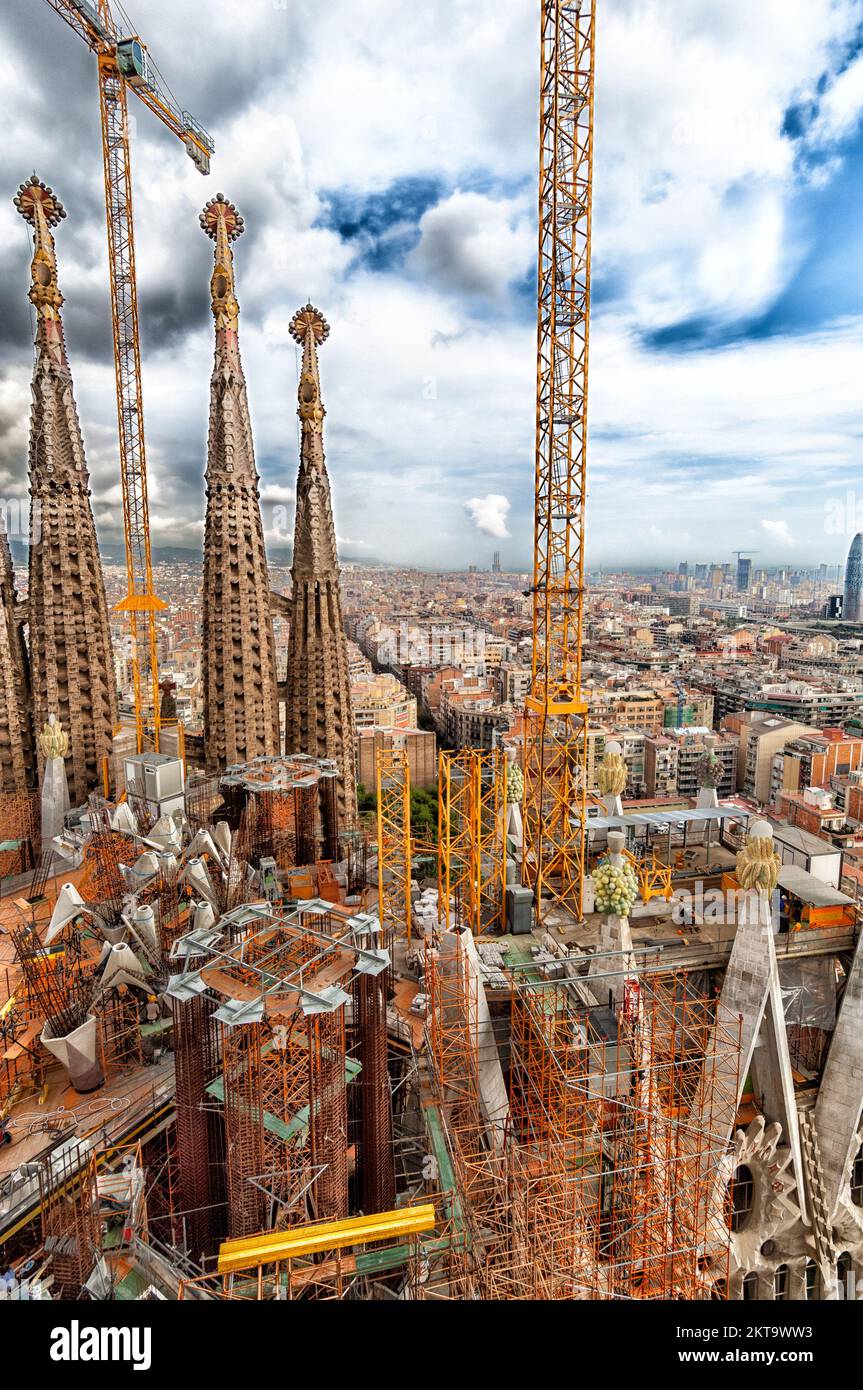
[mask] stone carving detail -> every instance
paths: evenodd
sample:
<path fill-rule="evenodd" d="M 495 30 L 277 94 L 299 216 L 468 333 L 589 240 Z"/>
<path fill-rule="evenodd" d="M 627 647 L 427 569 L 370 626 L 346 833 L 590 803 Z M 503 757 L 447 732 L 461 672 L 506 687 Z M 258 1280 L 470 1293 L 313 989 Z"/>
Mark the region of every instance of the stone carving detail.
<path fill-rule="evenodd" d="M 0 531 L 0 794 L 23 792 L 32 786 L 35 774 L 35 752 L 33 740 L 28 661 L 23 636 L 24 611 L 17 598 L 10 550 L 6 534 Z"/>
<path fill-rule="evenodd" d="M 767 1124 L 760 1114 L 744 1129 L 736 1130 L 732 1151 L 727 1162 L 727 1176 L 730 1181 L 744 1166 L 752 1176 L 752 1209 L 731 1237 L 731 1272 L 730 1297 L 740 1298 L 743 1278 L 748 1273 L 756 1273 L 772 1282 L 776 1267 L 798 1253 L 801 1213 L 793 1171 L 791 1149 L 783 1141 L 782 1126 L 777 1122 Z"/>
<path fill-rule="evenodd" d="M 73 804 L 80 804 L 101 780 L 103 757 L 110 753 L 118 712 L 113 656 L 100 556 L 90 498 L 89 479 L 60 315 L 63 300 L 57 285 L 56 258 L 51 230 L 65 214 L 55 194 L 34 176 L 18 190 L 15 205 L 35 232 L 30 298 L 37 311 L 36 358 L 33 375 L 29 462 L 31 509 L 28 612 L 33 725 L 40 728 L 54 712 L 69 732 L 68 783 Z"/>
<path fill-rule="evenodd" d="M 215 242 L 211 295 L 215 329 L 215 355 L 211 384 L 206 483 L 202 644 L 206 761 L 212 772 L 279 750 L 279 733 L 274 642 L 269 581 L 250 417 L 237 333 L 239 309 L 235 293 L 232 243 L 242 234 L 244 224 L 235 207 L 220 194 L 205 207 L 200 218 L 202 228 Z"/>
<path fill-rule="evenodd" d="M 46 761 L 55 758 L 65 758 L 69 749 L 69 741 L 68 734 L 63 730 L 62 726 L 52 713 L 44 726 L 39 736 L 39 743 L 42 754 Z"/>
<path fill-rule="evenodd" d="M 318 310 L 309 304 L 296 312 L 291 324 L 291 333 L 304 350 L 298 395 L 298 413 L 302 426 L 301 455 L 298 475 L 292 574 L 291 622 L 286 688 L 286 751 L 333 759 L 339 764 L 339 816 L 342 827 L 354 826 L 356 817 L 353 723 L 346 644 L 342 618 L 339 570 L 329 482 L 324 455 L 322 426 L 325 413 L 321 397 L 317 347 L 326 340 L 330 328 Z"/>

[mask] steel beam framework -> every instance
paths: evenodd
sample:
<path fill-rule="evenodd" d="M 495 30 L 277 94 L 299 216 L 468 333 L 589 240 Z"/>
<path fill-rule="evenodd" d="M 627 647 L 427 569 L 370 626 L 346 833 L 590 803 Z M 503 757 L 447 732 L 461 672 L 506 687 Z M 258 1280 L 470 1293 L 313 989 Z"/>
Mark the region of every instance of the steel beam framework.
<path fill-rule="evenodd" d="M 452 752 L 442 751 L 439 758 L 439 824 L 438 847 L 439 913 L 447 928 L 457 925 L 469 926 L 475 935 L 503 929 L 505 869 L 506 777 L 505 759 L 500 748 L 489 752 L 470 748 Z"/>
<path fill-rule="evenodd" d="M 387 931 L 388 939 L 411 936 L 411 846 L 410 769 L 406 752 L 398 749 L 382 749 L 377 752 L 376 767 L 378 881 L 379 919 Z"/>
<path fill-rule="evenodd" d="M 584 873 L 587 751 L 587 707 L 581 692 L 581 653 L 583 609 L 593 141 L 596 0 L 542 0 L 541 58 L 537 374 L 532 683 L 525 718 L 524 879 L 534 886 L 539 914 L 556 905 L 581 916 Z"/>

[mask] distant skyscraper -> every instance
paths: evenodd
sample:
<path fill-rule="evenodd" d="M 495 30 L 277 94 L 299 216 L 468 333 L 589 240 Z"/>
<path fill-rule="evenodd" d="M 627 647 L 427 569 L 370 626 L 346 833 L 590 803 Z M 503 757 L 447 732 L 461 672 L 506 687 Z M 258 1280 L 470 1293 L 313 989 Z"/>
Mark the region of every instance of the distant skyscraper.
<path fill-rule="evenodd" d="M 842 614 L 844 620 L 848 622 L 863 622 L 863 536 L 859 532 L 852 541 L 846 565 L 844 595 Z"/>
<path fill-rule="evenodd" d="M 501 572 L 500 553 L 499 551 L 494 551 L 493 557 L 492 572 L 497 574 Z"/>
<path fill-rule="evenodd" d="M 689 571 L 689 567 L 688 562 L 684 561 L 679 563 L 678 568 L 678 574 L 683 577 L 687 576 Z"/>
<path fill-rule="evenodd" d="M 737 574 L 737 588 L 738 592 L 748 592 L 750 587 L 751 577 L 751 569 L 752 563 L 750 559 L 742 556 L 738 557 Z"/>

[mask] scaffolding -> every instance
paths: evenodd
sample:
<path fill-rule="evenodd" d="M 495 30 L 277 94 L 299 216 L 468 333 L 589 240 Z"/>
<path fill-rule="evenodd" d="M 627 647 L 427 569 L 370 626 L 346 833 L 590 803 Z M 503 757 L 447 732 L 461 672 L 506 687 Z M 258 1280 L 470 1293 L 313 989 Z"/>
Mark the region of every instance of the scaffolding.
<path fill-rule="evenodd" d="M 439 820 L 438 855 L 439 911 L 446 929 L 456 925 L 469 927 L 475 935 L 503 929 L 505 897 L 506 849 L 506 761 L 500 747 L 490 752 L 468 748 L 453 752 L 442 751 L 439 756 Z"/>
<path fill-rule="evenodd" d="M 53 1284 L 52 1298 L 79 1300 L 85 1283 L 92 1271 L 99 1249 L 99 1227 L 95 1156 L 86 1141 L 70 1141 L 40 1161 L 38 1170 L 43 1246 L 48 1257 Z"/>
<path fill-rule="evenodd" d="M 309 1067 L 308 1075 L 309 1133 L 312 1164 L 320 1171 L 312 1189 L 315 1216 L 320 1220 L 337 1220 L 348 1214 L 348 1116 L 347 1111 L 345 1011 L 340 1009 L 312 1015 L 307 1019 Z"/>
<path fill-rule="evenodd" d="M 438 1124 L 447 1146 L 436 1167 L 449 1169 L 455 1239 L 425 1289 L 425 1297 L 504 1299 L 704 1299 L 725 1297 L 730 1254 L 729 1233 L 719 1198 L 729 1145 L 720 1119 L 737 1080 L 741 1027 L 717 1020 L 715 1000 L 701 997 L 684 973 L 644 976 L 628 990 L 619 1016 L 595 1002 L 572 979 L 546 980 L 528 966 L 513 971 L 508 1001 L 495 1018 L 495 1043 L 478 1026 L 474 992 L 480 987 L 463 945 L 428 961 L 430 1000 L 429 1041 L 435 1101 L 426 1113 L 431 1142 Z M 490 1062 L 484 1047 L 507 1055 L 509 1110 L 505 1145 L 498 1147 L 481 1082 Z"/>
<path fill-rule="evenodd" d="M 226 1163 L 230 1237 L 247 1236 L 263 1228 L 265 1208 L 263 1191 L 251 1178 L 264 1172 L 264 1111 L 261 1102 L 261 1029 L 257 1023 L 243 1026 L 222 1026 L 222 1038 Z"/>
<path fill-rule="evenodd" d="M 216 1030 L 212 1022 L 213 1002 L 207 993 L 193 993 L 184 998 L 172 998 L 173 1040 L 175 1063 L 175 1152 L 178 1177 L 178 1212 L 185 1248 L 195 1260 L 211 1252 L 215 1240 L 213 1183 L 211 1179 L 210 1118 L 207 1112 L 206 1086 L 212 1081 L 218 1062 Z M 204 961 L 199 957 L 188 962 L 192 969 L 199 968 Z"/>
<path fill-rule="evenodd" d="M 39 803 L 39 793 L 34 791 L 5 792 L 0 801 L 0 867 L 0 880 L 19 875 L 36 868 L 37 855 L 41 842 Z"/>
<path fill-rule="evenodd" d="M 139 998 L 125 985 L 119 985 L 116 989 L 111 989 L 101 1001 L 98 1010 L 104 1071 L 131 1070 L 141 1065 L 143 1060 Z"/>
<path fill-rule="evenodd" d="M 409 761 L 403 749 L 378 749 L 376 761 L 377 838 L 378 868 L 378 904 L 379 918 L 391 938 L 411 938 L 411 888 L 412 866 L 411 839 L 410 778 Z"/>
<path fill-rule="evenodd" d="M 263 755 L 246 764 L 228 769 L 219 782 L 224 816 L 235 831 L 244 823 L 244 838 L 249 862 L 257 868 L 262 857 L 273 858 L 281 869 L 312 865 L 321 858 L 332 861 L 339 858 L 340 848 L 337 807 L 338 767 L 332 760 L 316 759 L 304 754 Z"/>
<path fill-rule="evenodd" d="M 381 931 L 376 919 L 321 900 L 311 900 L 289 911 L 258 902 L 227 912 L 215 927 L 178 940 L 174 955 L 187 957 L 187 968 L 169 982 L 168 994 L 178 1002 L 210 990 L 218 1006 L 213 1016 L 222 1032 L 222 1074 L 206 1089 L 224 1104 L 227 1178 L 231 1236 L 243 1236 L 308 1218 L 335 1219 L 347 1215 L 349 1195 L 347 1084 L 363 1067 L 346 1053 L 346 1007 L 353 999 L 359 1011 L 361 1057 L 368 1053 L 371 1070 L 369 1124 L 364 1143 L 380 1161 L 371 1165 L 368 1183 L 384 1182 L 392 1161 L 389 1117 L 380 1113 L 384 1100 L 389 1108 L 385 1037 L 385 981 L 388 956 L 377 944 Z"/>
<path fill-rule="evenodd" d="M 427 1249 L 443 1243 L 437 1232 L 442 1220 L 440 1203 L 426 1198 L 422 1202 L 402 1205 L 398 1209 L 336 1221 L 300 1225 L 283 1234 L 257 1233 L 250 1238 L 226 1241 L 220 1249 L 217 1272 L 181 1282 L 177 1294 L 181 1300 L 202 1298 L 232 1301 L 370 1299 L 377 1297 L 418 1297 L 417 1288 L 422 1281 Z"/>
<path fill-rule="evenodd" d="M 432 1179 L 446 1194 L 445 1214 L 448 1234 L 446 1244 L 438 1249 L 423 1286 L 423 1297 L 468 1299 L 488 1296 L 493 1267 L 507 1257 L 509 1208 L 507 1198 L 508 1175 L 505 1149 L 482 1103 L 481 1070 L 487 1060 L 497 1061 L 497 1041 L 479 1027 L 479 975 L 472 965 L 464 933 L 441 933 L 438 947 L 426 947 L 425 978 L 429 999 L 427 1042 L 433 1081 L 433 1098 L 426 1104 L 426 1122 L 433 1159 Z"/>

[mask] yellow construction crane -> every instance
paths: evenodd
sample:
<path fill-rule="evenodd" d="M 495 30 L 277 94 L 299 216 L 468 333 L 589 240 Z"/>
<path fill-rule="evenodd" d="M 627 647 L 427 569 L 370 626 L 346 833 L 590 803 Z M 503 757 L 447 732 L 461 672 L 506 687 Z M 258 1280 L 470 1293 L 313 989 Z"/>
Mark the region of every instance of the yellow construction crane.
<path fill-rule="evenodd" d="M 585 868 L 587 740 L 587 706 L 582 693 L 581 662 L 584 586 L 584 552 L 590 284 L 596 0 L 541 0 L 538 328 L 532 683 L 525 710 L 523 878 L 534 887 L 538 915 L 556 906 L 581 916 Z"/>
<path fill-rule="evenodd" d="M 175 102 L 120 5 L 100 0 L 46 0 L 97 56 L 106 207 L 113 334 L 128 594 L 116 608 L 129 615 L 137 749 L 144 752 L 147 706 L 151 701 L 153 746 L 159 749 L 160 711 L 155 612 L 167 606 L 153 591 L 141 377 L 127 98 L 127 86 L 184 144 L 200 173 L 207 174 L 214 145 L 206 131 Z"/>

